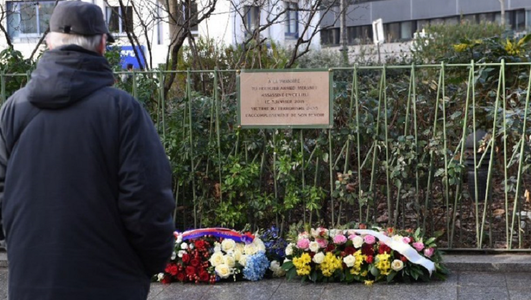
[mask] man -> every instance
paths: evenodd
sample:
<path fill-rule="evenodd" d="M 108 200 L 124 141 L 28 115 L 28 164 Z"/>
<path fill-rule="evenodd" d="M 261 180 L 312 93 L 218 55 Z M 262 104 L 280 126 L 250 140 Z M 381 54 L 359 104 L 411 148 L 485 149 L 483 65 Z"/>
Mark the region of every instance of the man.
<path fill-rule="evenodd" d="M 149 291 L 150 277 L 163 269 L 172 252 L 174 224 L 171 218 L 174 205 L 171 188 L 171 170 L 159 138 L 148 115 L 137 101 L 128 94 L 111 87 L 114 81 L 113 73 L 104 55 L 107 40 L 112 39 L 104 22 L 101 9 L 95 5 L 83 2 L 61 2 L 55 9 L 50 20 L 50 33 L 47 37 L 48 50 L 41 58 L 26 87 L 18 91 L 5 103 L 0 112 L 0 198 L 9 266 L 9 299 L 77 299 L 146 299 Z"/>

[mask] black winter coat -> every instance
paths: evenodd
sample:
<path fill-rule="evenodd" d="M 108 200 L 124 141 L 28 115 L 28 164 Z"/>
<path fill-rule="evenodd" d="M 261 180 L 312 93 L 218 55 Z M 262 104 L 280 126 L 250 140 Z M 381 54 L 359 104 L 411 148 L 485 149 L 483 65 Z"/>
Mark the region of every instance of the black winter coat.
<path fill-rule="evenodd" d="M 0 112 L 0 202 L 2 206 L 2 220 L 5 227 L 9 268 L 9 300 L 38 299 L 114 299 L 146 299 L 152 274 L 162 271 L 172 252 L 174 225 L 170 215 L 175 207 L 171 189 L 171 169 L 158 135 L 149 116 L 137 101 L 128 94 L 112 87 L 114 78 L 108 63 L 104 57 L 76 46 L 67 46 L 45 52 L 27 86 L 14 94 L 3 106 Z"/>

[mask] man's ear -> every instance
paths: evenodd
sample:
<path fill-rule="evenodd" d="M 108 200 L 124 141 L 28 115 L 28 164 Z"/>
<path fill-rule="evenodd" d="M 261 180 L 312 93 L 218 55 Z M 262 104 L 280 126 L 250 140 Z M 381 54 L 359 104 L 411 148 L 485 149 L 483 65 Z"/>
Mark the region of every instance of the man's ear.
<path fill-rule="evenodd" d="M 98 50 L 98 53 L 103 56 L 105 54 L 106 50 L 106 44 L 107 38 L 106 34 L 102 34 L 101 36 L 101 40 L 97 50 Z"/>
<path fill-rule="evenodd" d="M 50 50 L 54 49 L 53 48 L 53 46 L 50 42 L 50 36 L 49 32 L 46 36 L 45 40 L 47 48 Z"/>

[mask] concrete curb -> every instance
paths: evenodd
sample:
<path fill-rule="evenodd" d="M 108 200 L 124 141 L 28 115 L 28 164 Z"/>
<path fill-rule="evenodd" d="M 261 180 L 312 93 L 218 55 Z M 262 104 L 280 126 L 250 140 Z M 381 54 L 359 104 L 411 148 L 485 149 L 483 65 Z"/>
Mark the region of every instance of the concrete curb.
<path fill-rule="evenodd" d="M 445 254 L 443 257 L 443 261 L 445 265 L 450 271 L 459 272 L 492 272 L 496 273 L 515 272 L 527 272 L 531 273 L 531 254 L 516 254 L 461 254 L 457 255 L 451 254 Z M 6 252 L 0 250 L 0 268 L 7 268 L 8 265 Z"/>
<path fill-rule="evenodd" d="M 516 253 L 512 254 L 465 254 L 455 255 L 447 254 L 443 256 L 443 262 L 450 271 L 495 272 L 501 273 L 508 272 L 531 272 L 531 254 L 520 254 Z"/>

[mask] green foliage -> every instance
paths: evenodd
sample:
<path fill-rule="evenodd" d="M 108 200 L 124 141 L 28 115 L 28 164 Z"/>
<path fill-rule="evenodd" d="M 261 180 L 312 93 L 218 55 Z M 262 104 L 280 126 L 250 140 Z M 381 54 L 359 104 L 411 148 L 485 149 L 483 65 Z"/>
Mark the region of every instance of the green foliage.
<path fill-rule="evenodd" d="M 454 52 L 453 45 L 462 40 L 466 40 L 473 41 L 479 39 L 488 38 L 501 35 L 505 31 L 504 27 L 495 23 L 487 22 L 483 22 L 478 24 L 466 21 L 456 24 L 443 24 L 431 25 L 425 28 L 425 37 L 418 37 L 412 47 L 412 53 L 416 63 L 431 63 L 444 61 L 448 54 Z"/>
<path fill-rule="evenodd" d="M 4 101 L 16 91 L 25 85 L 29 79 L 30 73 L 36 65 L 29 60 L 23 57 L 22 53 L 19 51 L 9 47 L 0 52 L 0 71 L 5 79 L 5 94 L 1 95 L 3 99 Z"/>

